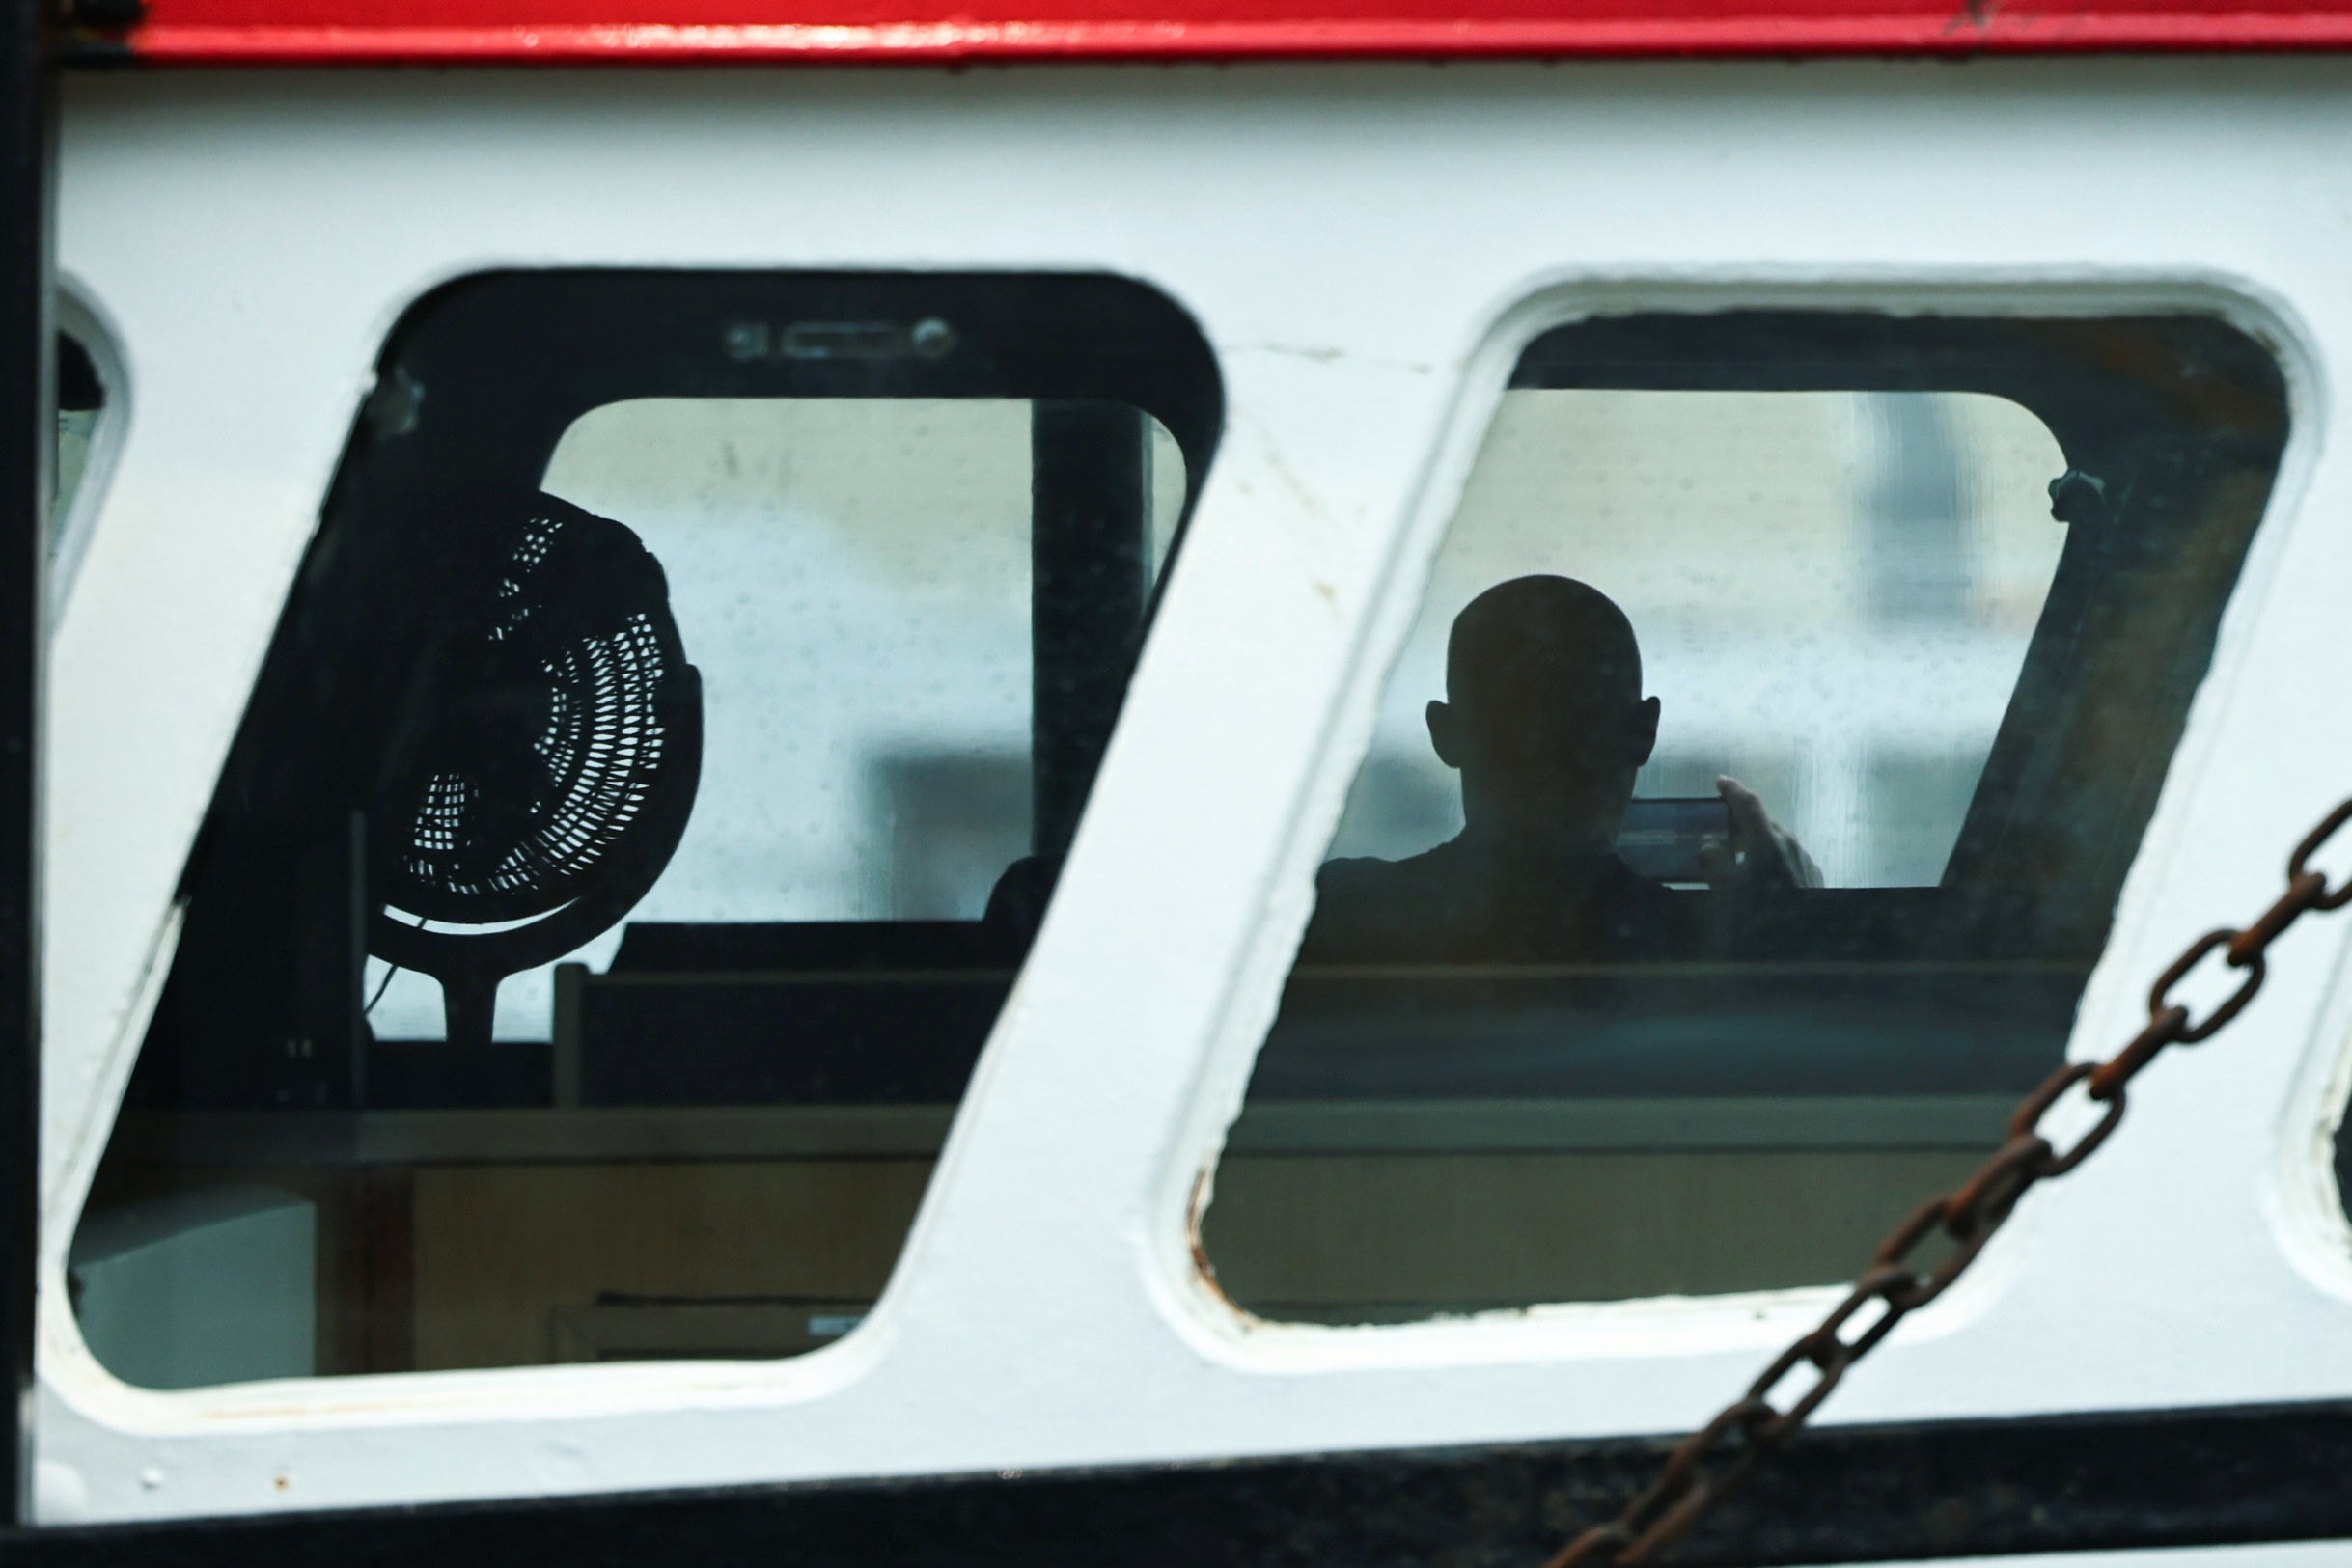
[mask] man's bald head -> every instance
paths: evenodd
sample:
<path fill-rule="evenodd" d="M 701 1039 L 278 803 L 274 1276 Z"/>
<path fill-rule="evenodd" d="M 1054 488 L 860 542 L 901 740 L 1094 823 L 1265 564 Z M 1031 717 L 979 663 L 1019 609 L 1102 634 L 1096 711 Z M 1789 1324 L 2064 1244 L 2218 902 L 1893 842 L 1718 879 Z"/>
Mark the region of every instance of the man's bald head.
<path fill-rule="evenodd" d="M 1583 852 L 1605 852 L 1613 842 L 1637 773 L 1655 745 L 1659 703 L 1643 696 L 1639 645 L 1628 618 L 1604 594 L 1582 582 L 1549 575 L 1517 578 L 1483 591 L 1456 618 L 1448 643 L 1447 701 L 1429 704 L 1429 730 L 1440 758 L 1463 774 L 1465 814 L 1473 824 Z"/>
<path fill-rule="evenodd" d="M 1581 582 L 1560 576 L 1531 575 L 1503 583 L 1480 593 L 1456 617 L 1448 643 L 1447 688 L 1450 701 L 1475 708 L 1510 698 L 1535 681 L 1580 704 L 1631 707 L 1642 698 L 1642 663 L 1637 638 L 1629 619 L 1608 596 Z"/>

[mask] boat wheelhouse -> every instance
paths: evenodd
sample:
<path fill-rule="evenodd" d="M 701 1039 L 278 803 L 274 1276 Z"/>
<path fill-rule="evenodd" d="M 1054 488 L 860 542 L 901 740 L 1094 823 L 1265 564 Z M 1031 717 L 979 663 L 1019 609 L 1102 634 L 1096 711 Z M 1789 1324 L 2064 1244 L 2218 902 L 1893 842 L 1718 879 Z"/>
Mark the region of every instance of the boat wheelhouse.
<path fill-rule="evenodd" d="M 22 1499 L 0 1554 L 795 1554 L 824 1562 L 1099 1555 L 1542 1561 L 1840 1301 L 1886 1231 L 2003 1146 L 2019 1097 L 2082 1063 L 2018 1136 L 2079 1141 L 2123 1099 L 2089 1064 L 2264 992 L 2210 1047 L 2172 1051 L 2131 1087 L 2132 1124 L 2061 1185 L 1938 1212 L 1967 1278 L 1870 1301 L 1904 1317 L 1763 1481 L 1692 1538 L 1693 1560 L 1817 1562 L 2303 1540 L 2259 1561 L 2322 1561 L 2352 1529 L 2336 1479 L 2352 1445 L 2352 1251 L 2335 1148 L 2352 1065 L 2342 936 L 2314 908 L 2348 862 L 2325 839 L 2292 910 L 2255 922 L 2297 839 L 2346 791 L 2342 364 L 2350 358 L 2352 10 L 1695 4 L 1167 8 L 153 0 L 19 15 L 11 38 L 10 615 L 1 728 L 0 995 L 9 999 Z M 1839 1382 L 1847 1340 L 1799 1357 Z"/>

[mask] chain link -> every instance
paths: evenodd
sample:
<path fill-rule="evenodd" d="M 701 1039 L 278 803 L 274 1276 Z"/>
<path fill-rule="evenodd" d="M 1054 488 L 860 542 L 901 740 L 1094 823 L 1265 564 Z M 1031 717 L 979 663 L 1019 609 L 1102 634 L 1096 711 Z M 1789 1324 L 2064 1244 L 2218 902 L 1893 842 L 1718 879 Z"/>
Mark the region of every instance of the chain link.
<path fill-rule="evenodd" d="M 2105 1062 L 2064 1065 L 2023 1101 L 2011 1117 L 2006 1142 L 1963 1186 L 1927 1201 L 1889 1234 L 1847 1296 L 1815 1327 L 1795 1340 L 1729 1406 L 1672 1451 L 1659 1477 L 1615 1520 L 1588 1528 L 1546 1561 L 1542 1568 L 1638 1568 L 1657 1561 L 1712 1504 L 1730 1493 L 1803 1427 L 1855 1363 L 1885 1338 L 1904 1317 L 1935 1301 L 1960 1278 L 2035 1183 L 2069 1172 L 2105 1143 L 2124 1114 L 2128 1083 L 2166 1048 L 2203 1042 L 2239 1016 L 2267 980 L 2266 951 L 2303 914 L 2337 911 L 2352 903 L 2352 876 L 2335 888 L 2307 863 L 2352 819 L 2352 799 L 2345 800 L 2316 825 L 2289 857 L 2285 890 L 2244 928 L 2219 927 L 2198 938 L 2162 973 L 2148 994 L 2148 1023 Z M 2218 951 L 2223 966 L 2242 973 L 2237 988 L 2200 1021 L 2172 995 L 2189 975 Z M 2062 1154 L 2039 1127 L 2056 1102 L 2080 1084 L 2105 1114 Z M 1915 1268 L 1913 1256 L 1939 1236 L 1951 1250 L 1930 1270 Z M 1782 1386 L 1810 1369 L 1811 1379 L 1784 1408 L 1771 1401 Z"/>

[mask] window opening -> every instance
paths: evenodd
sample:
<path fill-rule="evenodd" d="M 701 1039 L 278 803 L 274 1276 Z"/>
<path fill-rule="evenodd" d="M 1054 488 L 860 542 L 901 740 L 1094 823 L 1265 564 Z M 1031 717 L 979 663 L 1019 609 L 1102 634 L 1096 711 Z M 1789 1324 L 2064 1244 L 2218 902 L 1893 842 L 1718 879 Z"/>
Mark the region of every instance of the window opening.
<path fill-rule="evenodd" d="M 56 450 L 56 475 L 47 545 L 53 560 L 57 556 L 84 477 L 106 399 L 94 357 L 79 340 L 67 333 L 57 337 Z"/>
<path fill-rule="evenodd" d="M 56 303 L 67 324 L 56 336 L 54 483 L 44 545 L 47 557 L 45 596 L 52 618 L 64 602 L 95 527 L 96 515 L 125 426 L 121 368 L 90 312 L 68 295 Z"/>
<path fill-rule="evenodd" d="M 1522 356 L 1441 547 L 1317 884 L 1317 906 L 1218 1172 L 1204 1240 L 1222 1290 L 1262 1317 L 1369 1323 L 1548 1303 L 1834 1283 L 1916 1193 L 1970 1169 L 2015 1100 L 2056 1065 L 2274 473 L 2287 422 L 2276 365 L 2241 334 L 2200 317 L 2041 321 L 1777 313 L 1601 317 L 1546 332 Z"/>
<path fill-rule="evenodd" d="M 160 1388 L 284 1375 L 808 1352 L 854 1329 L 886 1280 L 954 1109 L 1053 889 L 1220 417 L 1213 361 L 1187 317 L 1147 288 L 1101 277 L 543 273 L 472 279 L 422 301 L 395 332 L 188 872 L 186 930 L 71 1257 L 78 1312 L 95 1353 L 119 1375 Z"/>

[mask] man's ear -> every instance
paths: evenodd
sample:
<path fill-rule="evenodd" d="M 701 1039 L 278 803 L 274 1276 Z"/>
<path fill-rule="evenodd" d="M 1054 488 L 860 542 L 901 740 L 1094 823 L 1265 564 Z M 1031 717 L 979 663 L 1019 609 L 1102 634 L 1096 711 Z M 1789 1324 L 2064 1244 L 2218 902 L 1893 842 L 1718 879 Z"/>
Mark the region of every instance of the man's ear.
<path fill-rule="evenodd" d="M 1462 763 L 1462 739 L 1460 714 L 1443 701 L 1432 701 L 1426 705 L 1425 718 L 1433 748 L 1440 760 L 1449 768 L 1459 769 Z"/>
<path fill-rule="evenodd" d="M 1639 767 L 1648 762 L 1654 750 L 1659 730 L 1661 708 L 1660 699 L 1652 696 L 1636 704 L 1633 729 L 1632 764 Z"/>

